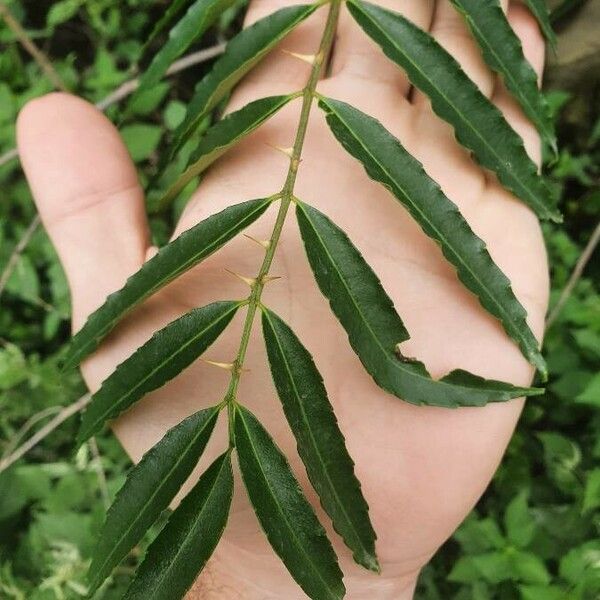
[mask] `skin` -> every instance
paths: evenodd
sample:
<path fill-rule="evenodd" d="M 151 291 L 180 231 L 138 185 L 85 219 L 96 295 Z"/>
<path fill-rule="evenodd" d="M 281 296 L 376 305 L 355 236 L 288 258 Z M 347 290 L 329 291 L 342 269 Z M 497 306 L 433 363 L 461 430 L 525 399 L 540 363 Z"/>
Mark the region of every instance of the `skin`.
<path fill-rule="evenodd" d="M 313 355 L 323 375 L 378 534 L 377 549 L 383 574 L 376 576 L 353 565 L 350 554 L 332 531 L 350 599 L 411 599 L 418 573 L 476 503 L 497 467 L 522 408 L 521 400 L 481 408 L 452 410 L 411 406 L 381 391 L 363 370 L 309 271 L 292 212 L 288 218 L 271 273 L 283 277 L 267 286 L 263 300 L 293 327 Z M 378 274 L 413 337 L 403 345 L 404 355 L 420 357 L 436 378 L 457 367 L 491 378 L 528 386 L 533 370 L 496 322 L 460 284 L 438 249 L 383 188 L 368 179 L 361 167 L 336 144 L 318 108 L 313 108 L 295 195 L 329 214 L 349 235 Z M 142 196 L 134 168 L 114 126 L 87 102 L 64 94 L 53 94 L 28 103 L 18 119 L 18 143 L 23 165 L 41 215 L 66 270 L 72 292 L 74 330 L 152 254 Z M 432 114 L 428 101 L 411 89 L 404 75 L 360 32 L 343 7 L 329 75 L 317 86 L 321 93 L 344 100 L 379 118 L 419 160 L 456 204 L 509 278 L 536 335 L 541 338 L 548 297 L 547 261 L 539 225 L 532 212 L 503 189 L 458 146 L 449 127 Z M 249 276 L 256 275 L 263 256 L 263 248 L 241 236 L 135 311 L 82 367 L 91 391 L 126 357 L 158 329 L 191 308 L 222 299 L 245 297 L 249 290 L 224 268 Z M 299 599 L 305 597 L 267 545 L 236 472 L 236 491 L 230 520 L 220 547 L 189 595 L 189 599 Z M 272 194 L 282 188 L 289 160 L 266 144 L 291 146 L 301 106 L 297 100 L 214 165 L 184 212 L 174 236 L 227 205 Z M 146 398 L 114 423 L 114 431 L 134 461 L 162 437 L 166 430 L 196 410 L 221 401 L 230 373 L 199 361 L 172 382 Z M 446 0 L 386 0 L 386 4 L 429 31 L 453 54 L 524 139 L 529 154 L 540 163 L 539 139 L 534 129 L 485 64 L 456 12 Z M 326 523 L 295 450 L 295 445 L 272 386 L 259 327 L 255 326 L 238 399 L 256 413 L 283 449 L 322 521 Z M 230 106 L 231 111 L 258 97 L 301 89 L 305 85 L 309 66 L 277 50 L 237 88 Z M 544 61 L 544 45 L 536 23 L 525 8 L 502 2 L 531 62 L 539 74 Z M 284 41 L 281 48 L 302 53 L 313 53 L 318 46 L 327 10 L 321 10 Z M 232 361 L 237 352 L 243 312 L 205 356 L 216 361 Z M 226 447 L 226 419 L 222 419 L 196 471 L 184 489 L 189 489 L 204 468 Z M 254 0 L 246 19 L 249 23 L 281 7 L 289 0 Z M 246 232 L 257 238 L 269 238 L 276 211 L 272 209 Z"/>

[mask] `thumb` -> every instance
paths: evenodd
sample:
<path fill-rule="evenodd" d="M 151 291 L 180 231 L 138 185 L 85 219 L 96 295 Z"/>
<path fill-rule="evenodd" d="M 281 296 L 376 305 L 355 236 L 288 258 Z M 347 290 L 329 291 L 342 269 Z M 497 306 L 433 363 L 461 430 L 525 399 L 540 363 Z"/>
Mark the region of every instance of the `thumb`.
<path fill-rule="evenodd" d="M 66 273 L 72 296 L 74 329 L 78 329 L 88 315 L 100 305 L 108 294 L 122 286 L 128 276 L 137 270 L 144 262 L 149 237 L 142 192 L 134 166 L 116 129 L 104 115 L 89 103 L 68 94 L 54 93 L 29 102 L 21 111 L 17 123 L 17 142 L 22 164 L 42 221 L 57 251 Z"/>

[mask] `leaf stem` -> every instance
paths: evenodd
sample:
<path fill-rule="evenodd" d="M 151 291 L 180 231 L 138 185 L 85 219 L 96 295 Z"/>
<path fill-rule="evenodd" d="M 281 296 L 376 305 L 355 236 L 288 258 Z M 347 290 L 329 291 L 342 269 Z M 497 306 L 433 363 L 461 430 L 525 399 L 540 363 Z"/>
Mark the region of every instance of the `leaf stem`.
<path fill-rule="evenodd" d="M 333 43 L 339 16 L 341 0 L 331 0 L 327 19 L 317 54 L 316 54 L 308 80 L 301 93 L 303 99 L 298 125 L 290 159 L 290 164 L 285 182 L 280 194 L 281 202 L 265 256 L 248 299 L 248 307 L 240 344 L 227 394 L 230 447 L 236 446 L 233 436 L 233 428 L 235 415 L 234 406 L 256 312 L 261 304 L 261 298 L 280 238 L 290 205 L 295 200 L 294 189 L 311 111 L 316 89 L 323 67 L 327 63 Z"/>

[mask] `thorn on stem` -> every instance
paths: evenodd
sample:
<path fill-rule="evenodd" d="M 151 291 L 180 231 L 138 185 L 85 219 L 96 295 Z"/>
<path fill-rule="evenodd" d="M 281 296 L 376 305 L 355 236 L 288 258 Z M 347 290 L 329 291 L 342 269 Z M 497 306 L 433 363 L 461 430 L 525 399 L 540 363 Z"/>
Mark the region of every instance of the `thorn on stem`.
<path fill-rule="evenodd" d="M 300 60 L 312 66 L 315 64 L 318 58 L 318 55 L 312 54 L 306 54 L 298 53 L 283 49 L 282 52 Z"/>
<path fill-rule="evenodd" d="M 227 362 L 222 362 L 214 361 L 202 358 L 201 359 L 202 361 L 208 364 L 222 369 L 231 372 L 235 369 L 235 363 Z"/>
<path fill-rule="evenodd" d="M 228 269 L 225 269 L 225 271 L 241 280 L 242 281 L 252 288 L 256 283 L 256 279 L 254 278 L 246 277 Z"/>
<path fill-rule="evenodd" d="M 270 240 L 261 240 L 247 234 L 243 234 L 244 236 L 245 237 L 263 247 L 265 250 L 269 248 L 271 244 Z"/>
<path fill-rule="evenodd" d="M 263 285 L 268 283 L 271 281 L 277 280 L 283 278 L 280 276 L 271 276 L 265 275 L 261 280 L 261 282 Z"/>
<path fill-rule="evenodd" d="M 287 147 L 287 148 L 273 144 L 267 142 L 267 145 L 271 148 L 278 151 L 286 156 L 290 159 L 294 158 L 293 157 L 294 149 L 293 147 Z"/>

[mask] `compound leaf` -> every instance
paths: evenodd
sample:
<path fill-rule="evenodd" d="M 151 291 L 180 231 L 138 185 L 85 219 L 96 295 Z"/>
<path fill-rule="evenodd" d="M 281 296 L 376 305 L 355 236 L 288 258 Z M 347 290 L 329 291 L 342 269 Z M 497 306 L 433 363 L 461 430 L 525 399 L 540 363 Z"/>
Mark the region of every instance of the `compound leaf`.
<path fill-rule="evenodd" d="M 172 514 L 167 523 L 150 547 L 130 586 L 125 595 L 124 600 L 176 600 L 183 598 L 212 554 L 222 535 L 228 518 L 233 492 L 233 476 L 230 452 L 226 452 L 214 461 Z"/>
<path fill-rule="evenodd" d="M 524 55 L 521 43 L 508 21 L 498 0 L 489 0 L 485 2 L 478 0 L 451 0 L 463 16 L 480 47 L 486 63 L 495 71 L 501 75 L 507 88 L 519 103 L 525 113 L 535 125 L 542 136 L 555 153 L 557 152 L 555 132 L 546 102 L 539 89 L 537 75 Z"/>
<path fill-rule="evenodd" d="M 324 530 L 296 480 L 285 457 L 253 414 L 241 406 L 236 406 L 235 417 L 235 438 L 241 473 L 252 505 L 272 547 L 281 559 L 292 576 L 310 598 L 321 600 L 337 600 L 343 598 L 345 590 L 336 556 Z"/>
<path fill-rule="evenodd" d="M 224 301 L 210 304 L 204 307 L 192 310 L 157 332 L 120 365 L 115 370 L 102 384 L 101 388 L 93 396 L 83 416 L 78 438 L 79 445 L 99 431 L 107 420 L 115 418 L 146 394 L 160 387 L 173 378 L 188 366 L 214 342 L 230 322 L 240 305 L 240 302 Z"/>
<path fill-rule="evenodd" d="M 544 35 L 554 50 L 556 50 L 557 44 L 556 36 L 551 23 L 549 10 L 545 0 L 525 0 L 528 7 L 538 21 L 540 27 Z"/>
<path fill-rule="evenodd" d="M 199 83 L 189 104 L 185 118 L 174 134 L 174 140 L 170 152 L 172 156 L 180 149 L 204 118 L 233 87 L 268 53 L 289 33 L 300 23 L 314 12 L 319 7 L 317 3 L 309 5 L 296 5 L 283 8 L 265 17 L 243 30 L 228 43 L 224 53 L 214 64 L 211 70 Z"/>
<path fill-rule="evenodd" d="M 305 464 L 310 481 L 320 497 L 322 505 L 331 518 L 335 528 L 352 551 L 356 562 L 373 571 L 380 571 L 375 552 L 375 542 L 376 536 L 369 519 L 368 506 L 361 492 L 360 484 L 354 473 L 354 464 L 347 451 L 343 435 L 340 431 L 321 376 L 310 354 L 287 324 L 271 311 L 264 308 L 262 318 L 263 332 L 272 375 L 288 421 L 297 442 L 299 454 Z"/>
<path fill-rule="evenodd" d="M 459 278 L 469 290 L 476 294 L 484 308 L 501 321 L 506 331 L 519 345 L 527 359 L 538 368 L 545 378 L 547 370 L 536 339 L 526 321 L 527 313 L 512 291 L 510 281 L 493 261 L 483 241 L 473 232 L 455 204 L 446 197 L 437 183 L 428 176 L 419 162 L 406 151 L 399 141 L 386 130 L 380 122 L 345 103 L 327 98 L 322 98 L 319 105 L 326 111 L 326 118 L 331 130 L 347 151 L 361 162 L 370 177 L 382 183 L 410 213 L 426 234 L 439 244 L 445 257 L 456 267 Z"/>
<path fill-rule="evenodd" d="M 463 71 L 459 63 L 427 33 L 399 14 L 360 0 L 348 0 L 348 9 L 361 27 L 382 49 L 390 59 L 404 69 L 413 84 L 430 98 L 434 112 L 453 126 L 458 141 L 472 152 L 482 166 L 494 172 L 501 183 L 523 201 L 541 218 L 560 222 L 561 216 L 554 207 L 550 205 L 549 192 L 535 164 L 527 154 L 522 140 L 506 121 L 497 107 L 487 99 Z"/>
<path fill-rule="evenodd" d="M 183 273 L 219 249 L 241 231 L 259 218 L 266 211 L 272 199 L 257 199 L 234 205 L 206 219 L 183 233 L 163 248 L 128 279 L 124 287 L 109 296 L 101 307 L 91 314 L 82 328 L 71 340 L 65 359 L 65 369 L 76 366 L 82 359 L 95 350 L 101 341 L 116 325 L 126 313 Z"/>
<path fill-rule="evenodd" d="M 342 230 L 318 210 L 298 201 L 296 211 L 301 234 L 309 261 L 319 287 L 329 302 L 334 313 L 348 334 L 350 343 L 367 371 L 381 388 L 410 403 L 446 407 L 469 406 L 481 406 L 491 402 L 506 401 L 513 398 L 543 393 L 540 389 L 516 387 L 506 383 L 485 379 L 462 370 L 454 370 L 439 381 L 433 380 L 423 364 L 417 360 L 404 358 L 399 352 L 398 344 L 411 338 L 376 275 Z"/>
<path fill-rule="evenodd" d="M 251 102 L 235 112 L 229 114 L 212 126 L 203 136 L 196 150 L 190 158 L 185 170 L 169 188 L 160 202 L 160 209 L 165 209 L 192 179 L 200 174 L 214 162 L 219 157 L 266 121 L 285 105 L 297 96 L 297 93 L 288 95 L 274 96 L 264 98 Z"/>
<path fill-rule="evenodd" d="M 196 0 L 189 8 L 184 15 L 173 27 L 169 32 L 169 39 L 154 57 L 146 71 L 141 75 L 137 92 L 134 97 L 138 95 L 141 91 L 149 88 L 158 83 L 174 60 L 187 50 L 192 43 L 199 38 L 218 17 L 225 10 L 232 5 L 233 0 Z"/>
<path fill-rule="evenodd" d="M 148 529 L 168 506 L 189 476 L 196 465 L 210 437 L 216 423 L 219 411 L 216 406 L 195 413 L 168 431 L 162 439 L 142 457 L 141 461 L 130 471 L 107 514 L 93 557 L 89 572 L 92 592 L 96 590 L 113 569 L 141 539 Z"/>

